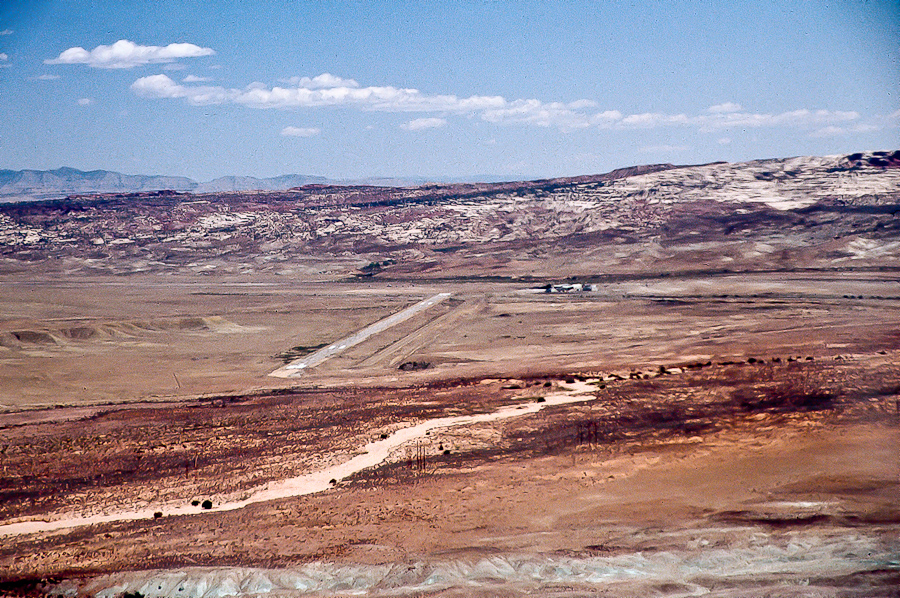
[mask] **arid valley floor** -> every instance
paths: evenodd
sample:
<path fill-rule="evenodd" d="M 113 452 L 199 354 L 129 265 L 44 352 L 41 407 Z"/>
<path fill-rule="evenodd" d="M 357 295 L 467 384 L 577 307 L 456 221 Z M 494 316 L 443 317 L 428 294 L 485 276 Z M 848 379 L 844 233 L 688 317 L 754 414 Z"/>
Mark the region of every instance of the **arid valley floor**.
<path fill-rule="evenodd" d="M 3 208 L 0 309 L 0 595 L 285 596 L 899 596 L 900 566 L 900 170 L 876 155 L 638 170 L 601 178 L 408 192 L 306 190 L 290 196 L 164 196 L 68 200 Z M 440 295 L 441 300 L 288 378 L 269 375 L 419 302 Z M 322 491 L 304 492 L 307 479 L 389 444 L 385 461 L 325 480 Z M 119 205 L 130 200 L 142 215 L 124 214 Z M 143 222 L 145 233 L 117 226 Z"/>

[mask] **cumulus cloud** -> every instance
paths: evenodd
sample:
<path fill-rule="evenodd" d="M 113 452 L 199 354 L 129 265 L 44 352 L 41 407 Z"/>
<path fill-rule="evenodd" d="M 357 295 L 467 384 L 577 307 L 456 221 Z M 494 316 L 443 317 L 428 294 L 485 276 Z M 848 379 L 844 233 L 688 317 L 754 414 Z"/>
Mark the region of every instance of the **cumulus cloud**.
<path fill-rule="evenodd" d="M 0 61 L 7 61 L 9 58 L 7 54 L 5 53 L 0 53 Z"/>
<path fill-rule="evenodd" d="M 427 117 L 415 119 L 401 125 L 400 128 L 410 131 L 438 128 L 445 126 L 447 123 L 446 119 L 434 117 Z"/>
<path fill-rule="evenodd" d="M 397 112 L 470 112 L 501 104 L 504 100 L 498 97 L 472 96 L 468 98 L 460 98 L 450 95 L 440 95 L 428 96 L 415 89 L 397 88 L 390 86 L 351 87 L 345 86 L 318 88 L 301 87 L 269 87 L 255 82 L 243 90 L 233 90 L 233 102 L 255 108 L 285 108 L 353 105 L 370 110 Z"/>
<path fill-rule="evenodd" d="M 630 115 L 622 118 L 620 122 L 623 127 L 644 128 L 653 128 L 665 125 L 681 125 L 688 124 L 690 119 L 684 114 L 676 114 L 672 115 L 663 113 L 641 113 Z"/>
<path fill-rule="evenodd" d="M 691 147 L 684 145 L 677 145 L 664 144 L 660 145 L 646 146 L 639 149 L 638 151 L 644 153 L 675 153 L 689 150 Z"/>
<path fill-rule="evenodd" d="M 190 74 L 183 78 L 181 82 L 188 83 L 207 82 L 212 81 L 212 78 L 193 75 L 194 74 Z"/>
<path fill-rule="evenodd" d="M 839 111 L 802 109 L 777 113 L 761 113 L 745 111 L 738 104 L 728 103 L 708 108 L 706 114 L 692 116 L 684 114 L 642 113 L 629 115 L 611 123 L 617 128 L 642 128 L 646 129 L 662 127 L 685 126 L 696 128 L 703 132 L 713 132 L 731 129 L 770 128 L 819 129 L 825 127 L 835 127 L 843 123 L 852 123 L 860 119 L 860 114 L 854 111 Z M 854 125 L 853 131 L 860 132 L 863 125 Z"/>
<path fill-rule="evenodd" d="M 95 103 L 93 99 L 91 98 L 81 98 L 76 102 L 81 106 L 89 106 L 94 104 Z"/>
<path fill-rule="evenodd" d="M 72 47 L 62 52 L 57 58 L 44 60 L 44 64 L 85 64 L 94 68 L 123 69 L 150 64 L 165 63 L 171 63 L 179 59 L 215 55 L 214 50 L 187 43 L 173 43 L 166 46 L 145 46 L 136 44 L 128 40 L 120 40 L 111 45 L 101 45 L 89 51 L 81 47 Z"/>
<path fill-rule="evenodd" d="M 879 130 L 879 127 L 868 124 L 861 123 L 848 126 L 839 126 L 831 125 L 820 128 L 809 134 L 812 137 L 820 138 L 838 136 L 842 136 L 854 133 L 864 133 Z"/>
<path fill-rule="evenodd" d="M 281 131 L 281 136 L 298 137 L 311 137 L 317 135 L 322 131 L 319 128 L 286 126 Z"/>
<path fill-rule="evenodd" d="M 730 128 L 749 128 L 772 127 L 805 128 L 826 126 L 838 123 L 854 121 L 860 118 L 859 112 L 851 111 L 838 111 L 801 109 L 774 114 L 764 113 L 737 112 L 721 113 L 698 117 L 695 121 L 704 131 L 712 131 Z"/>
<path fill-rule="evenodd" d="M 509 102 L 502 98 L 497 107 L 490 107 L 482 112 L 482 118 L 489 122 L 506 122 L 531 124 L 543 127 L 549 127 L 554 126 L 565 129 L 580 129 L 595 126 L 606 126 L 621 119 L 623 115 L 617 111 L 607 111 L 593 114 L 584 110 L 596 107 L 596 103 L 589 100 L 577 100 L 569 103 L 553 102 L 545 102 L 535 99 L 522 99 Z"/>
<path fill-rule="evenodd" d="M 717 114 L 726 113 L 738 112 L 743 109 L 741 105 L 737 103 L 729 102 L 724 103 L 711 106 L 706 111 Z"/>
<path fill-rule="evenodd" d="M 139 96 L 153 98 L 182 98 L 194 105 L 204 105 L 225 103 L 233 99 L 235 93 L 218 86 L 184 86 L 177 83 L 163 73 L 138 79 L 131 86 L 131 90 Z"/>
<path fill-rule="evenodd" d="M 590 129 L 652 129 L 664 127 L 688 127 L 708 132 L 753 128 L 792 128 L 810 131 L 825 130 L 829 127 L 859 127 L 860 114 L 854 111 L 842 111 L 801 109 L 777 113 L 752 112 L 733 102 L 714 105 L 698 114 L 651 112 L 624 114 L 617 110 L 599 111 L 596 102 L 584 99 L 567 102 L 548 102 L 536 99 L 507 99 L 501 96 L 475 95 L 464 97 L 447 94 L 425 94 L 416 89 L 390 86 L 361 86 L 357 81 L 325 73 L 314 77 L 291 77 L 274 86 L 256 82 L 242 88 L 187 84 L 202 83 L 201 78 L 188 76 L 180 84 L 163 74 L 139 78 L 130 86 L 133 92 L 143 97 L 182 99 L 193 105 L 231 103 L 257 109 L 290 109 L 338 106 L 370 111 L 423 113 L 429 116 L 408 121 L 402 128 L 412 130 L 445 125 L 448 115 L 470 115 L 492 123 L 521 124 L 565 130 Z"/>
<path fill-rule="evenodd" d="M 836 136 L 846 134 L 847 130 L 842 127 L 832 126 L 828 126 L 817 130 L 810 134 L 813 137 L 823 137 Z"/>
<path fill-rule="evenodd" d="M 591 123 L 601 125 L 609 125 L 623 119 L 623 114 L 617 110 L 608 110 L 603 112 L 597 113 L 591 116 Z"/>
<path fill-rule="evenodd" d="M 260 109 L 281 108 L 304 108 L 330 106 L 355 106 L 368 110 L 396 112 L 450 112 L 459 113 L 472 112 L 505 105 L 506 101 L 500 96 L 472 96 L 464 99 L 453 95 L 425 95 L 415 89 L 399 88 L 388 86 L 355 87 L 346 85 L 323 87 L 330 76 L 326 75 L 308 79 L 290 87 L 270 86 L 256 82 L 242 89 L 232 89 L 216 86 L 182 86 L 163 74 L 139 78 L 130 88 L 136 93 L 145 97 L 170 98 L 183 98 L 193 105 L 230 102 Z M 318 87 L 306 87 L 302 85 L 318 85 Z"/>
<path fill-rule="evenodd" d="M 354 88 L 359 87 L 358 82 L 352 79 L 347 79 L 332 75 L 329 73 L 325 73 L 311 78 L 296 76 L 279 80 L 280 82 L 309 89 L 331 88 L 342 87 L 350 87 Z"/>

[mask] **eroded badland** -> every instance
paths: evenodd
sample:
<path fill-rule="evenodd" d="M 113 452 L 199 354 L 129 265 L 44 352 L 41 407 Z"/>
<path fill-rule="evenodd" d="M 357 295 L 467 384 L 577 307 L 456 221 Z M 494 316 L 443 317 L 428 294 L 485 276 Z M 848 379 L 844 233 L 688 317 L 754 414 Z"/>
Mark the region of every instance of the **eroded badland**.
<path fill-rule="evenodd" d="M 0 206 L 0 594 L 192 596 L 233 595 L 411 595 L 894 596 L 900 583 L 898 410 L 900 375 L 900 155 L 881 153 L 685 167 L 640 167 L 598 176 L 520 183 L 427 186 L 408 189 L 313 187 L 253 194 L 104 196 Z M 353 471 L 340 467 L 384 450 L 385 459 Z M 397 320 L 394 315 L 436 296 Z"/>

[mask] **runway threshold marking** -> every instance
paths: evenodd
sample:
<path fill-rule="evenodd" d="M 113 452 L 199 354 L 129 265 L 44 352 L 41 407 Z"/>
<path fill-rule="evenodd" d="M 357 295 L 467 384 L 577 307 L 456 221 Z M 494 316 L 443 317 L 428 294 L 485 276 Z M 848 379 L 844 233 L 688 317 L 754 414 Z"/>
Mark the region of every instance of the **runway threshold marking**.
<path fill-rule="evenodd" d="M 293 361 L 268 375 L 276 377 L 297 377 L 305 370 L 320 364 L 330 358 L 354 346 L 363 342 L 372 336 L 407 320 L 421 312 L 449 298 L 453 294 L 444 292 L 430 297 L 370 325 L 305 357 Z"/>

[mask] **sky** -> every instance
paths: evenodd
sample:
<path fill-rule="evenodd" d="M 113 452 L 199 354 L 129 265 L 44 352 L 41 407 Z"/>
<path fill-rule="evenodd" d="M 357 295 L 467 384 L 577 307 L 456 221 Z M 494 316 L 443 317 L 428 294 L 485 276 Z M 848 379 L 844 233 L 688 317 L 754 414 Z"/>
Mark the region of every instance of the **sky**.
<path fill-rule="evenodd" d="M 594 174 L 634 164 L 663 163 L 690 164 L 900 148 L 900 0 L 660 1 L 346 1 L 69 1 L 3 0 L 0 4 L 0 169 L 71 168 L 185 176 L 201 181 L 227 175 L 268 177 L 291 173 L 346 179 L 381 176 L 441 179 L 494 176 L 512 179 Z"/>

